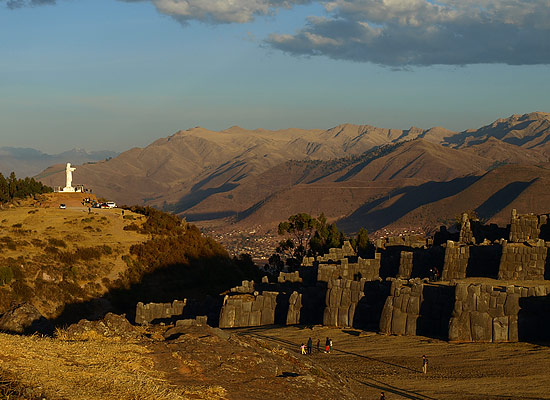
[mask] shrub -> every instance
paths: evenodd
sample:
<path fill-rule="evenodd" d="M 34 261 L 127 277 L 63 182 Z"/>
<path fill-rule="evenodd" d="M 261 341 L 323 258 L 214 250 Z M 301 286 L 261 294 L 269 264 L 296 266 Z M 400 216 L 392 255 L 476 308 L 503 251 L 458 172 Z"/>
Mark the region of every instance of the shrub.
<path fill-rule="evenodd" d="M 48 238 L 48 243 L 50 246 L 66 248 L 67 246 L 66 242 L 62 239 Z"/>
<path fill-rule="evenodd" d="M 22 223 L 15 223 L 17 224 L 13 224 L 12 227 L 15 228 L 22 228 Z"/>
<path fill-rule="evenodd" d="M 9 284 L 12 280 L 14 275 L 12 269 L 8 266 L 3 266 L 1 267 L 0 268 L 0 285 L 2 285 Z"/>

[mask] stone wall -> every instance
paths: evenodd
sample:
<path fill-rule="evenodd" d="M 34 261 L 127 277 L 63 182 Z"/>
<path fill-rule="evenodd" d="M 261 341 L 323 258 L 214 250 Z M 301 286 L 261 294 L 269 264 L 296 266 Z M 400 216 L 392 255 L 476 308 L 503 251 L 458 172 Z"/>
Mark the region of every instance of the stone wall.
<path fill-rule="evenodd" d="M 475 244 L 475 240 L 472 229 L 471 230 L 471 225 L 469 217 L 467 213 L 463 213 L 462 215 L 461 226 L 459 237 L 459 241 L 460 243 L 471 244 Z"/>
<path fill-rule="evenodd" d="M 366 280 L 356 281 L 345 279 L 329 279 L 326 295 L 326 306 L 324 311 L 323 324 L 327 326 L 348 327 L 353 326 L 354 317 L 357 305 L 364 295 L 364 287 Z"/>
<path fill-rule="evenodd" d="M 183 316 L 185 307 L 187 303 L 186 298 L 183 301 L 175 300 L 171 303 L 151 303 L 145 304 L 141 302 L 137 303 L 136 309 L 135 324 L 146 325 L 156 320 L 172 320 L 174 317 Z"/>
<path fill-rule="evenodd" d="M 407 281 L 396 279 L 392 283 L 390 294 L 386 300 L 382 313 L 380 321 L 380 333 L 403 335 L 417 335 L 417 322 L 420 312 L 420 306 L 422 302 L 422 294 L 423 286 L 422 282 L 417 280 L 411 285 L 406 284 Z"/>
<path fill-rule="evenodd" d="M 280 272 L 278 278 L 278 283 L 283 283 L 287 282 L 296 283 L 300 283 L 302 282 L 302 278 L 300 276 L 299 271 L 296 271 L 292 272 Z"/>
<path fill-rule="evenodd" d="M 460 279 L 465 278 L 469 257 L 469 246 L 459 244 L 449 240 L 446 245 L 444 263 L 441 280 Z"/>
<path fill-rule="evenodd" d="M 342 248 L 333 248 L 329 249 L 329 253 L 322 256 L 318 256 L 315 260 L 321 263 L 340 260 L 349 257 L 354 257 L 357 255 L 355 251 L 351 245 L 349 241 L 345 241 Z"/>
<path fill-rule="evenodd" d="M 424 280 L 417 279 L 406 281 L 397 279 L 392 282 L 390 294 L 386 300 L 380 319 L 379 331 L 383 333 L 401 335 L 419 335 L 444 338 L 448 337 L 448 326 L 453 307 L 454 295 L 454 288 L 448 286 L 427 284 Z"/>
<path fill-rule="evenodd" d="M 243 280 L 240 286 L 233 287 L 230 291 L 233 293 L 253 293 L 255 290 L 255 284 L 253 280 L 251 281 Z"/>
<path fill-rule="evenodd" d="M 256 292 L 252 294 L 244 294 L 226 295 L 220 312 L 219 325 L 220 328 L 247 327 L 252 326 L 270 325 L 275 323 L 275 311 L 277 304 L 277 300 L 278 292 L 265 291 L 261 294 Z"/>
<path fill-rule="evenodd" d="M 414 254 L 413 252 L 401 251 L 400 256 L 399 273 L 398 271 L 397 278 L 404 279 L 410 279 L 413 268 L 413 262 Z"/>
<path fill-rule="evenodd" d="M 519 243 L 508 243 L 503 240 L 502 254 L 500 262 L 498 278 L 502 280 L 545 280 L 545 274 L 546 262 L 548 250 L 543 240 L 538 240 L 534 245 Z"/>
<path fill-rule="evenodd" d="M 374 259 L 364 259 L 358 256 L 356 262 L 352 259 L 344 258 L 337 261 L 337 263 L 320 263 L 318 266 L 318 270 L 317 281 L 322 282 L 328 282 L 335 279 L 342 278 L 342 279 L 357 280 L 363 279 L 370 280 L 375 280 L 379 278 L 380 262 L 380 254 L 376 253 Z"/>
<path fill-rule="evenodd" d="M 550 289 L 545 286 L 522 287 L 518 286 L 496 287 L 490 285 L 458 283 L 456 287 L 454 312 L 449 325 L 449 340 L 463 342 L 516 342 L 521 339 L 528 339 L 538 335 L 548 327 L 548 312 L 550 312 L 550 302 L 546 301 Z M 544 298 L 543 307 L 531 307 L 532 302 L 523 300 L 537 300 Z M 535 320 L 536 329 L 530 328 Z M 548 330 L 542 336 L 548 338 Z M 542 324 L 547 324 L 544 329 Z"/>
<path fill-rule="evenodd" d="M 520 242 L 539 239 L 541 228 L 549 222 L 548 215 L 542 215 L 538 216 L 533 214 L 517 214 L 516 210 L 513 208 L 510 229 L 509 242 Z"/>
<path fill-rule="evenodd" d="M 300 315 L 302 307 L 302 294 L 295 291 L 290 295 L 288 305 L 288 309 L 286 321 L 286 325 L 295 325 L 300 323 Z"/>

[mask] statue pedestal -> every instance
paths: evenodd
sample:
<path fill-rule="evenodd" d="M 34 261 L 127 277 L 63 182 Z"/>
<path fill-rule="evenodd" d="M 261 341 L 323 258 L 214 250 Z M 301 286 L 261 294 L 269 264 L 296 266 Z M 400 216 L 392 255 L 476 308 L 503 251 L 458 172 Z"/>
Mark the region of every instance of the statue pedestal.
<path fill-rule="evenodd" d="M 74 187 L 64 187 L 62 190 L 62 192 L 67 192 L 74 193 L 76 191 Z"/>

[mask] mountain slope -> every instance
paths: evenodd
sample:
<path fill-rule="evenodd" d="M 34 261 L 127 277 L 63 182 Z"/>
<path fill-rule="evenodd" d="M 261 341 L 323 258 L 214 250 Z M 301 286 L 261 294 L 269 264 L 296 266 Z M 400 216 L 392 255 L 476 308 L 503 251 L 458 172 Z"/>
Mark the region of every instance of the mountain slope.
<path fill-rule="evenodd" d="M 534 164 L 548 162 L 550 114 L 532 113 L 499 120 L 482 128 L 458 133 L 437 127 L 426 130 L 413 127 L 406 130 L 383 129 L 367 125 L 342 124 L 327 130 L 290 129 L 275 131 L 261 129 L 247 130 L 236 126 L 217 132 L 198 127 L 178 132 L 166 138 L 161 138 L 144 148 L 131 149 L 110 160 L 78 166 L 74 174 L 74 182 L 91 188 L 94 194 L 112 199 L 118 203 L 151 205 L 179 213 L 193 220 L 216 219 L 232 216 L 244 224 L 250 221 L 262 221 L 262 216 L 277 215 L 279 220 L 285 218 L 288 210 L 313 210 L 322 206 L 325 212 L 337 218 L 351 215 L 374 197 L 388 195 L 390 191 L 405 190 L 391 196 L 405 196 L 413 187 L 446 192 L 445 185 L 421 186 L 430 182 L 452 182 L 467 176 L 481 176 L 490 170 L 505 164 Z M 46 184 L 59 187 L 64 181 L 64 171 L 62 163 L 49 168 L 38 176 Z M 409 214 L 413 209 L 408 206 L 396 214 L 390 222 Z M 426 199 L 427 204 L 442 200 L 436 195 Z M 421 208 L 426 203 L 410 203 Z M 449 196 L 457 194 L 451 190 Z"/>

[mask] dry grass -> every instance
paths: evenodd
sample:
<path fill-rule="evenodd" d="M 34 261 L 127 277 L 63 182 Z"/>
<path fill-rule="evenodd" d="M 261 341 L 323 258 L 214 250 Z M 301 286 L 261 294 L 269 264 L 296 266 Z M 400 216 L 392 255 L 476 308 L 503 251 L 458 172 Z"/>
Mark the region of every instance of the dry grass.
<path fill-rule="evenodd" d="M 0 210 L 0 220 L 5 221 L 0 228 L 0 266 L 11 266 L 14 273 L 14 279 L 31 288 L 37 301 L 32 301 L 46 317 L 56 318 L 60 305 L 69 300 L 81 299 L 80 293 L 70 292 L 58 294 L 58 283 L 64 279 L 82 288 L 91 287 L 97 288 L 86 294 L 96 296 L 105 293 L 111 285 L 128 267 L 120 255 L 128 254 L 131 246 L 149 239 L 147 235 L 122 230 L 131 221 L 122 219 L 121 209 L 94 209 L 89 215 L 87 207 L 68 206 L 64 211 L 56 207 L 38 208 L 30 206 L 23 206 Z M 127 211 L 126 214 L 134 216 L 137 221 L 141 221 L 142 217 Z M 58 198 L 54 203 L 68 202 Z M 37 279 L 45 281 L 40 285 L 36 284 Z M 92 230 L 84 231 L 85 226 L 90 226 Z M 9 304 L 12 299 L 7 299 L 4 303 Z M 24 229 L 25 235 L 17 234 Z M 59 259 L 66 260 L 64 265 Z M 24 299 L 20 293 L 15 294 Z M 19 225 L 23 228 L 12 228 Z M 7 296 L 4 289 L 3 296 Z"/>
<path fill-rule="evenodd" d="M 219 386 L 207 387 L 192 387 L 184 388 L 171 385 L 165 378 L 164 374 L 156 370 L 154 360 L 149 356 L 150 351 L 145 345 L 136 343 L 130 344 L 118 341 L 100 340 L 75 341 L 70 342 L 62 340 L 35 336 L 23 337 L 0 334 L 0 375 L 4 373 L 16 380 L 18 384 L 28 388 L 37 388 L 49 399 L 95 400 L 104 399 L 151 400 L 165 399 L 170 400 L 195 398 L 200 399 L 223 399 L 226 391 Z"/>

